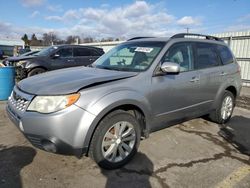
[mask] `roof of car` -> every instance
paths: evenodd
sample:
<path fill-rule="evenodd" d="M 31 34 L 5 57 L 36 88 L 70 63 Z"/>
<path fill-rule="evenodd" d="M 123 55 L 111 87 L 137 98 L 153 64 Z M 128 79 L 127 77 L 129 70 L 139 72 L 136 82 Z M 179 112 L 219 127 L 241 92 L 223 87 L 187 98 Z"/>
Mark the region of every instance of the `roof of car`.
<path fill-rule="evenodd" d="M 63 47 L 67 46 L 76 47 L 87 48 L 91 48 L 100 50 L 104 50 L 103 49 L 98 47 L 92 46 L 79 45 L 71 44 L 62 44 L 58 45 L 54 45 L 54 46 L 59 47 Z"/>
<path fill-rule="evenodd" d="M 174 35 L 171 37 L 135 37 L 128 40 L 128 42 L 132 41 L 145 42 L 168 42 L 169 40 L 173 40 L 175 39 L 180 40 L 191 41 L 195 41 L 212 42 L 221 44 L 225 44 L 222 39 L 213 36 L 207 35 L 198 34 L 190 33 L 180 33 L 175 35 Z"/>

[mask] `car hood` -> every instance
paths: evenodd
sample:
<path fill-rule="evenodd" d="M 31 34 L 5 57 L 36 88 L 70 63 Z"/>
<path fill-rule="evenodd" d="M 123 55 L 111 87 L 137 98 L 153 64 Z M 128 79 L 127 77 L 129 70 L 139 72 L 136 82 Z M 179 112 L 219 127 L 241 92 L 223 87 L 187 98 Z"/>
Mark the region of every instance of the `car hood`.
<path fill-rule="evenodd" d="M 123 79 L 135 76 L 139 73 L 133 72 L 127 72 L 108 70 L 94 68 L 84 67 L 76 67 L 74 68 L 70 68 L 53 71 L 30 77 L 19 82 L 17 86 L 20 89 L 25 92 L 36 95 L 58 95 L 74 93 L 85 87 L 89 87 L 93 85 L 105 83 L 116 80 Z"/>
<path fill-rule="evenodd" d="M 7 60 L 11 62 L 14 61 L 18 61 L 30 59 L 34 58 L 34 56 L 29 56 L 17 57 L 19 56 L 16 57 L 12 56 L 14 57 L 10 57 L 5 60 Z"/>

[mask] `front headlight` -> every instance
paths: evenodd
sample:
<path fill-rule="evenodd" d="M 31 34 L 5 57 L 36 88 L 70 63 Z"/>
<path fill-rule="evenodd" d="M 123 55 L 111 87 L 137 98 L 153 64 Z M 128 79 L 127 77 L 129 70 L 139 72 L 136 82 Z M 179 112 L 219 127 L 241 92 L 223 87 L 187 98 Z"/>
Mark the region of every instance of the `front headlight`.
<path fill-rule="evenodd" d="M 27 63 L 27 61 L 18 61 L 16 64 L 16 66 L 20 66 L 25 63 Z"/>
<path fill-rule="evenodd" d="M 66 108 L 70 106 L 76 102 L 79 99 L 80 95 L 79 93 L 75 94 L 74 94 L 62 96 L 36 96 L 32 101 L 27 110 L 30 111 L 34 111 L 42 113 L 50 113 L 58 111 Z"/>

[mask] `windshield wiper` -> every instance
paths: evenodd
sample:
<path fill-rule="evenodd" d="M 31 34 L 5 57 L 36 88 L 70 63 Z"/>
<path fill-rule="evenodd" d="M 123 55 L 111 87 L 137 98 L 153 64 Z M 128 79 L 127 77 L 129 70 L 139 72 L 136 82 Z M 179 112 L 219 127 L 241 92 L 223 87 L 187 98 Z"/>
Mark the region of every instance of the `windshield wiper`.
<path fill-rule="evenodd" d="M 118 70 L 119 72 L 119 69 L 114 67 L 104 66 L 98 66 L 100 67 L 96 67 L 99 68 L 109 70 Z"/>
<path fill-rule="evenodd" d="M 96 68 L 105 69 L 109 70 L 124 71 L 139 72 L 134 69 L 129 67 L 122 67 L 108 66 L 96 66 Z"/>

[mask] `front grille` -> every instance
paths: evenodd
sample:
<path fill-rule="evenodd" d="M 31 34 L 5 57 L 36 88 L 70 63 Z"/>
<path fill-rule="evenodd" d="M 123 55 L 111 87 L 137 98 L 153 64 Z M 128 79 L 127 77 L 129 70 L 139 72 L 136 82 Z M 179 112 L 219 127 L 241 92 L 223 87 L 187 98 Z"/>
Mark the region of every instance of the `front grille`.
<path fill-rule="evenodd" d="M 13 90 L 12 94 L 9 99 L 9 103 L 17 110 L 23 112 L 26 110 L 29 104 L 29 101 L 23 97 L 19 95 L 14 91 Z"/>

